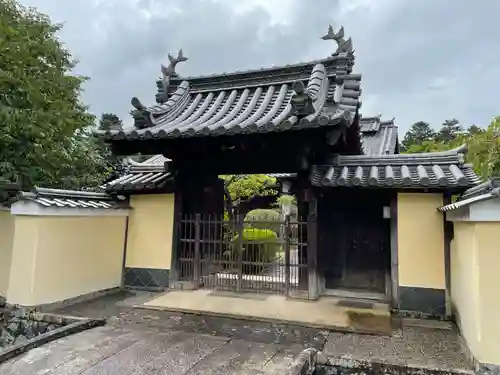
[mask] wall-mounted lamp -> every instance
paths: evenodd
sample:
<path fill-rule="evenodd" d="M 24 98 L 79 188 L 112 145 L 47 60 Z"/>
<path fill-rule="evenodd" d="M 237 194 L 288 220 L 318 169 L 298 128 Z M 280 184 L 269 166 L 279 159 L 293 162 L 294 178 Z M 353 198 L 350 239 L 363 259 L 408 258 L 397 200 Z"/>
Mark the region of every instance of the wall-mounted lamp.
<path fill-rule="evenodd" d="M 384 206 L 383 209 L 383 218 L 386 219 L 390 219 L 391 217 L 391 211 L 389 206 Z"/>

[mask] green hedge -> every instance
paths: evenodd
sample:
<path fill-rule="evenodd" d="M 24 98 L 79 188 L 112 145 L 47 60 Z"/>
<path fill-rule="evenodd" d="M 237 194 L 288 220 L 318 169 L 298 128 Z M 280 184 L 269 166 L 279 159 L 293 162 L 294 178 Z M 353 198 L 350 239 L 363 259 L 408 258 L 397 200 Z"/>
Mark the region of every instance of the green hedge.
<path fill-rule="evenodd" d="M 278 239 L 277 233 L 269 229 L 251 228 L 244 228 L 243 233 L 242 248 L 243 246 L 243 261 L 256 261 L 269 262 L 274 260 L 281 248 Z M 233 237 L 233 249 L 237 249 L 238 245 L 239 235 Z"/>
<path fill-rule="evenodd" d="M 279 233 L 280 227 L 280 221 L 281 219 L 279 211 L 271 209 L 258 209 L 250 211 L 246 216 L 245 219 L 245 227 L 248 228 L 264 229 L 268 229 L 276 233 Z"/>

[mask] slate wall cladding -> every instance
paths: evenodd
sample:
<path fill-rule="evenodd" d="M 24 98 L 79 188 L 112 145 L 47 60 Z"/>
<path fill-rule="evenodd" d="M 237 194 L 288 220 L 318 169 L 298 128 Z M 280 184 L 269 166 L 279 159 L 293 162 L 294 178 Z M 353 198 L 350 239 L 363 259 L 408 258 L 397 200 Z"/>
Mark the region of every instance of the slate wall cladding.
<path fill-rule="evenodd" d="M 445 302 L 445 290 L 443 289 L 424 288 L 416 287 L 409 287 L 399 286 L 399 309 L 402 311 L 424 316 L 437 317 L 444 317 L 446 313 Z"/>
<path fill-rule="evenodd" d="M 133 267 L 125 267 L 123 285 L 127 287 L 148 290 L 154 290 L 165 289 L 169 287 L 169 282 L 170 270 L 166 269 L 141 268 Z"/>

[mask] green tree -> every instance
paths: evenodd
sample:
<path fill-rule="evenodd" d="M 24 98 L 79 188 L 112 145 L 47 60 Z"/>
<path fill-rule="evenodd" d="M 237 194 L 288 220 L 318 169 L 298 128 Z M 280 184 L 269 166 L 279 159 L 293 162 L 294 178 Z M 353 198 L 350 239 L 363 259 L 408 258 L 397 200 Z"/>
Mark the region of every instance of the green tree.
<path fill-rule="evenodd" d="M 449 120 L 445 120 L 442 124 L 442 126 L 435 136 L 434 139 L 439 142 L 449 142 L 457 138 L 460 133 L 463 132 L 463 128 L 457 119 L 451 119 Z"/>
<path fill-rule="evenodd" d="M 476 125 L 472 125 L 467 129 L 467 133 L 469 133 L 471 135 L 476 135 L 484 132 L 486 130 Z"/>
<path fill-rule="evenodd" d="M 230 214 L 237 213 L 243 218 L 250 210 L 261 208 L 269 208 L 275 203 L 278 196 L 277 182 L 276 178 L 263 174 L 256 174 L 252 175 L 228 175 L 220 176 L 224 181 L 226 190 L 229 195 L 226 200 Z"/>
<path fill-rule="evenodd" d="M 412 125 L 405 135 L 401 145 L 402 151 L 406 151 L 412 146 L 420 144 L 433 139 L 435 134 L 434 130 L 431 127 L 429 123 L 422 121 L 418 121 Z"/>
<path fill-rule="evenodd" d="M 115 155 L 112 152 L 111 146 L 103 141 L 101 138 L 97 137 L 96 140 L 99 149 L 102 155 L 106 162 L 107 167 L 111 173 L 107 176 L 106 180 L 111 180 L 117 178 L 126 171 L 123 162 L 123 158 Z M 98 127 L 98 129 L 103 131 L 112 130 L 121 130 L 123 127 L 123 122 L 116 114 L 112 113 L 103 113 L 101 116 Z"/>
<path fill-rule="evenodd" d="M 434 138 L 408 145 L 406 153 L 413 153 L 443 151 L 455 148 L 463 144 L 468 145 L 468 152 L 466 156 L 467 162 L 472 164 L 475 171 L 482 179 L 487 179 L 493 176 L 500 176 L 500 117 L 494 118 L 486 129 L 473 125 L 463 132 L 456 121 L 445 124 L 448 130 L 438 133 Z"/>
<path fill-rule="evenodd" d="M 105 165 L 103 156 L 99 152 L 95 139 L 86 132 L 93 125 L 94 120 L 80 100 L 81 86 L 86 78 L 70 74 L 76 63 L 55 35 L 62 27 L 52 23 L 47 15 L 40 13 L 36 9 L 23 7 L 16 0 L 0 0 L 0 123 L 2 127 L 0 134 L 0 175 L 9 180 L 18 181 L 24 189 L 37 185 L 65 188 L 77 188 L 88 185 L 95 187 L 109 171 Z"/>
<path fill-rule="evenodd" d="M 472 134 L 467 138 L 467 143 L 469 150 L 467 154 L 467 161 L 472 164 L 476 173 L 485 179 L 495 176 L 500 176 L 500 116 L 494 118 L 486 129 L 478 133 Z"/>
<path fill-rule="evenodd" d="M 116 114 L 112 113 L 103 113 L 101 116 L 99 123 L 99 130 L 105 131 L 110 130 L 122 130 L 123 126 L 123 122 L 122 121 Z"/>

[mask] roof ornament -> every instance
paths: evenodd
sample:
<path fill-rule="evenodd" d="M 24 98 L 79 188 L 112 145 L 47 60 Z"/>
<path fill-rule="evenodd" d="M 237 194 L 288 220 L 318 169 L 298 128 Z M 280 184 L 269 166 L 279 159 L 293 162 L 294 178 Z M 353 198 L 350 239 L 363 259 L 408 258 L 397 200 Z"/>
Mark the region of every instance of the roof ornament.
<path fill-rule="evenodd" d="M 333 27 L 329 24 L 328 32 L 320 39 L 325 40 L 333 40 L 337 42 L 338 47 L 336 51 L 333 55 L 340 53 L 350 53 L 354 52 L 353 46 L 351 38 L 345 39 L 344 34 L 344 28 L 342 25 L 337 33 L 334 32 Z"/>
<path fill-rule="evenodd" d="M 167 95 L 168 91 L 167 91 L 170 80 L 170 77 L 177 77 L 178 73 L 175 70 L 177 64 L 188 60 L 188 57 L 183 56 L 183 49 L 179 49 L 177 57 L 173 57 L 170 53 L 168 54 L 169 64 L 167 67 L 162 64 L 161 67 L 161 71 L 163 76 L 162 79 L 162 89 L 161 95 L 162 97 L 160 100 L 164 102 L 168 100 Z"/>
<path fill-rule="evenodd" d="M 178 75 L 175 71 L 176 65 L 181 62 L 187 61 L 189 58 L 184 56 L 183 54 L 183 50 L 181 48 L 178 52 L 178 53 L 177 57 L 173 57 L 170 53 L 168 54 L 169 64 L 166 68 L 162 63 L 161 68 L 161 70 L 164 76 L 173 77 L 179 76 Z"/>
<path fill-rule="evenodd" d="M 141 129 L 147 127 L 151 125 L 150 117 L 149 116 L 149 112 L 146 106 L 142 104 L 140 100 L 136 97 L 131 98 L 131 104 L 135 109 L 131 111 L 131 113 L 134 119 L 134 127 Z"/>
<path fill-rule="evenodd" d="M 290 100 L 291 105 L 293 114 L 299 117 L 303 117 L 311 114 L 315 112 L 313 101 L 311 97 L 306 90 L 305 86 L 303 81 L 294 81 L 292 88 L 295 91 Z"/>

